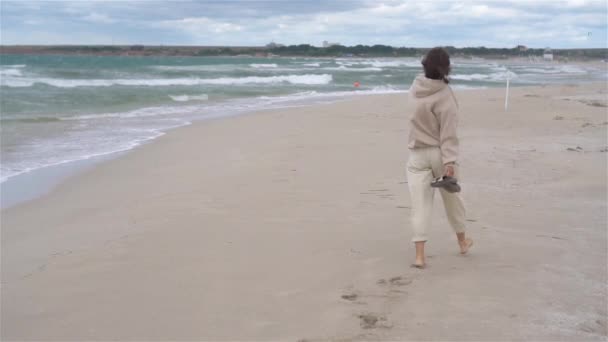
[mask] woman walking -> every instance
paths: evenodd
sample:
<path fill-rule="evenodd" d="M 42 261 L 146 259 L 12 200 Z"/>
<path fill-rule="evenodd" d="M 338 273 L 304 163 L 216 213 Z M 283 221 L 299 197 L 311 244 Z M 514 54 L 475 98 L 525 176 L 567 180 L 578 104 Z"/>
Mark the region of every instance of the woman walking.
<path fill-rule="evenodd" d="M 427 239 L 427 230 L 431 221 L 434 192 L 434 187 L 430 186 L 434 179 L 442 177 L 437 183 L 443 200 L 448 220 L 456 234 L 461 253 L 466 254 L 474 241 L 465 237 L 465 209 L 456 180 L 458 176 L 458 139 L 457 135 L 458 103 L 449 85 L 450 59 L 448 54 L 443 48 L 432 48 L 422 61 L 424 74 L 416 77 L 410 89 L 410 99 L 412 106 L 408 144 L 410 155 L 407 167 L 407 175 L 412 207 L 413 242 L 416 248 L 416 258 L 413 267 L 425 268 L 424 246 Z"/>

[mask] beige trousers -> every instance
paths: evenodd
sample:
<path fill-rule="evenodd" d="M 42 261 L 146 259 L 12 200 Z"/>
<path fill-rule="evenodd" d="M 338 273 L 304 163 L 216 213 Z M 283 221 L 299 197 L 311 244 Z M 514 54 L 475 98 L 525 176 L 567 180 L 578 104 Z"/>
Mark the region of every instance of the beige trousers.
<path fill-rule="evenodd" d="M 441 153 L 439 147 L 422 148 L 410 149 L 410 155 L 407 167 L 407 171 L 408 185 L 411 198 L 412 212 L 411 218 L 413 229 L 413 242 L 423 241 L 427 241 L 427 230 L 431 222 L 433 204 L 435 189 L 430 186 L 432 179 L 443 176 L 443 166 L 441 158 Z M 465 208 L 460 193 L 450 193 L 441 188 L 440 190 L 448 220 L 453 229 L 457 233 L 465 232 Z M 456 178 L 458 178 L 458 169 L 455 168 Z"/>

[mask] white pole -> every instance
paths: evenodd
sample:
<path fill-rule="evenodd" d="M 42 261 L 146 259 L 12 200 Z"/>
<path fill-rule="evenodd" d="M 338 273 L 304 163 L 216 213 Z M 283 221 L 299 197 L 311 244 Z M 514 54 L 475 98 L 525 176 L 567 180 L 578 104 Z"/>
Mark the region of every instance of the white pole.
<path fill-rule="evenodd" d="M 507 77 L 506 86 L 505 103 L 505 111 L 507 111 L 508 107 L 509 89 L 509 83 L 510 77 L 508 69 L 507 72 Z"/>

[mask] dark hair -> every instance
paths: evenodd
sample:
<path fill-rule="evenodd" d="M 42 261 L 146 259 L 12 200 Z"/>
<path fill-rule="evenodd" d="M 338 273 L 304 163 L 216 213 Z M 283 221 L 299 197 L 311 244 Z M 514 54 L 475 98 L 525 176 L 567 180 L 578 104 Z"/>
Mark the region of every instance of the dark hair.
<path fill-rule="evenodd" d="M 450 63 L 450 58 L 446 50 L 440 47 L 435 47 L 428 51 L 425 57 L 423 58 L 422 63 L 424 71 L 426 77 L 432 79 L 442 80 L 446 83 L 450 83 L 447 77 L 451 70 Z"/>

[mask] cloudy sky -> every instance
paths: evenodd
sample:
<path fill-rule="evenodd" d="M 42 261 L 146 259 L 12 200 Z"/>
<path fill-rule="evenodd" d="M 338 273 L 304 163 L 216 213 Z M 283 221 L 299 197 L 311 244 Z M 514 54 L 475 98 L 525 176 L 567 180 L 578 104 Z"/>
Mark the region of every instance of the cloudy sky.
<path fill-rule="evenodd" d="M 519 44 L 535 47 L 571 48 L 582 47 L 607 47 L 607 2 L 603 0 L 504 0 L 500 1 L 464 0 L 401 0 L 263 0 L 169 1 L 15 1 L 1 0 L 0 5 L 1 27 L 0 44 L 144 44 L 185 45 L 264 45 L 271 41 L 286 44 L 310 44 L 319 46 L 325 40 L 345 45 L 368 44 L 383 44 L 397 46 L 428 47 L 437 45 L 503 47 L 512 47 Z"/>

